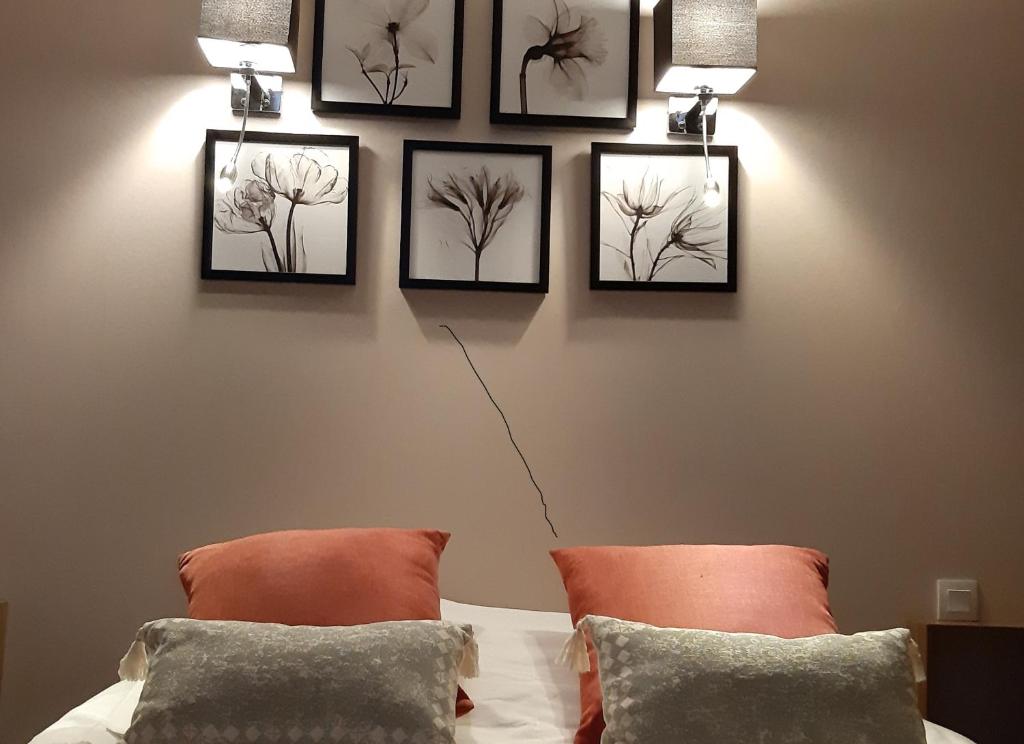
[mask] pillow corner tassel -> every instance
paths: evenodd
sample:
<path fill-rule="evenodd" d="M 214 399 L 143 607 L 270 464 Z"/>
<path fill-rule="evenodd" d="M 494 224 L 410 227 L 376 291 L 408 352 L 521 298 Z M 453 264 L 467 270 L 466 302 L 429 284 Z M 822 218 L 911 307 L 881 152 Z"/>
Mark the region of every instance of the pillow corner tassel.
<path fill-rule="evenodd" d="M 914 676 L 914 680 L 916 684 L 924 683 L 927 679 L 925 664 L 919 647 L 914 639 L 910 638 L 908 644 L 908 652 L 911 662 Z"/>
<path fill-rule="evenodd" d="M 591 671 L 590 661 L 586 643 L 586 639 L 582 621 L 580 621 L 571 635 L 567 640 L 556 662 L 560 665 L 568 667 L 578 674 L 587 673 Z"/>
<path fill-rule="evenodd" d="M 458 665 L 458 673 L 461 679 L 471 679 L 479 677 L 479 646 L 474 636 L 469 635 L 464 646 Z"/>
<path fill-rule="evenodd" d="M 119 663 L 118 674 L 121 681 L 144 681 L 148 673 L 148 661 L 145 644 L 140 640 L 135 640 Z"/>

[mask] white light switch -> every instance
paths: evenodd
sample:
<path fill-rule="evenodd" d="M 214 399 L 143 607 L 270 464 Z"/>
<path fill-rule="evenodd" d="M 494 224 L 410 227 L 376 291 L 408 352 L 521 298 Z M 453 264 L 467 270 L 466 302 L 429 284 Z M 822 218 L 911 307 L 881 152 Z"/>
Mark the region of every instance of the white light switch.
<path fill-rule="evenodd" d="M 938 620 L 953 622 L 975 622 L 979 620 L 978 584 L 976 580 L 939 579 L 937 583 L 938 605 Z"/>

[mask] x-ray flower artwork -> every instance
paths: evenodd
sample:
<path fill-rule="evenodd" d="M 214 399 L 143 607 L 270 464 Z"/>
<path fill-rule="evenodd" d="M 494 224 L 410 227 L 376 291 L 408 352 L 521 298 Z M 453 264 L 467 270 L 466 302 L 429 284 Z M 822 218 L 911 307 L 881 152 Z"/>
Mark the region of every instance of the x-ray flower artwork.
<path fill-rule="evenodd" d="M 403 186 L 403 223 L 400 259 L 400 286 L 404 289 L 425 289 L 546 293 L 548 286 L 548 263 L 550 239 L 551 147 L 544 146 L 428 141 L 406 141 Z"/>
<path fill-rule="evenodd" d="M 591 212 L 593 229 L 591 235 L 591 289 L 599 290 L 736 293 L 737 289 L 737 174 L 740 166 L 737 147 L 711 146 L 708 159 L 701 145 L 651 145 L 616 143 L 593 143 L 592 148 Z M 710 174 L 721 186 L 721 201 L 707 199 L 704 186 Z"/>
<path fill-rule="evenodd" d="M 319 113 L 457 119 L 461 116 L 464 21 L 466 0 L 319 0 L 316 4 L 312 87 L 313 109 Z"/>
<path fill-rule="evenodd" d="M 625 235 L 622 243 L 605 242 L 604 246 L 617 252 L 622 257 L 622 271 L 628 280 L 650 282 L 655 281 L 665 268 L 677 261 L 685 259 L 697 260 L 713 268 L 727 258 L 721 219 L 717 212 L 705 206 L 702 197 L 694 187 L 676 189 L 666 193 L 662 179 L 645 171 L 638 181 L 630 182 L 624 179 L 619 190 L 602 192 L 603 198 L 611 205 L 622 224 Z M 675 215 L 667 230 L 655 234 L 649 223 L 667 211 Z"/>
<path fill-rule="evenodd" d="M 527 38 L 534 43 L 524 52 L 519 77 L 521 114 L 529 114 L 529 73 L 532 65 L 541 68 L 549 77 L 553 85 L 567 97 L 578 100 L 583 98 L 587 90 L 587 68 L 604 65 L 608 56 L 606 36 L 595 18 L 561 0 L 552 0 L 551 12 L 545 19 L 532 15 L 527 17 Z"/>
<path fill-rule="evenodd" d="M 468 174 L 448 173 L 436 181 L 432 179 L 428 181 L 427 199 L 432 206 L 451 211 L 457 216 L 464 234 L 457 243 L 471 252 L 474 258 L 474 281 L 480 281 L 480 269 L 484 251 L 488 248 L 515 208 L 525 196 L 525 190 L 512 174 L 494 177 L 485 165 L 476 172 Z"/>
<path fill-rule="evenodd" d="M 348 181 L 330 161 L 326 153 L 308 147 L 298 150 L 267 150 L 258 152 L 251 160 L 250 171 L 253 176 L 221 197 L 216 206 L 214 224 L 217 230 L 226 234 L 264 234 L 267 240 L 259 246 L 265 271 L 291 274 L 306 272 L 307 256 L 304 234 L 297 218 L 297 211 L 300 206 L 311 208 L 343 204 L 349 196 Z M 275 232 L 279 204 L 285 208 L 283 246 Z"/>
<path fill-rule="evenodd" d="M 435 65 L 439 54 L 439 41 L 421 20 L 431 0 L 357 0 L 357 19 L 365 28 L 366 44 L 348 47 L 364 78 L 383 105 L 395 105 L 409 87 L 414 72 L 418 65 Z"/>

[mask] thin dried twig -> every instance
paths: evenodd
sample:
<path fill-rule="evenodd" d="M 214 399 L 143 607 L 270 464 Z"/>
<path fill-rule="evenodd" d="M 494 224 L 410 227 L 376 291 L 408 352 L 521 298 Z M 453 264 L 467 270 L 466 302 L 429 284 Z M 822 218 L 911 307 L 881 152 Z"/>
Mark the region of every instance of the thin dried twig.
<path fill-rule="evenodd" d="M 443 324 L 439 326 L 448 331 L 461 349 L 470 367 L 505 424 L 509 439 L 523 463 L 534 487 L 539 495 L 544 517 L 553 535 L 557 539 L 559 535 L 549 515 L 549 508 L 544 494 L 538 483 L 526 458 L 513 435 L 508 419 L 492 394 L 473 362 L 465 346 L 450 326 Z"/>

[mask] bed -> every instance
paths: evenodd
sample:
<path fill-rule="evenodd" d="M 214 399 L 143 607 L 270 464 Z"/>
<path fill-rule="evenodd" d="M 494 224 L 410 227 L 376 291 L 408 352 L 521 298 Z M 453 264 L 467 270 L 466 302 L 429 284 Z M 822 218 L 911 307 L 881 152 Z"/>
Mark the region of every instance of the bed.
<path fill-rule="evenodd" d="M 572 628 L 568 614 L 482 607 L 443 601 L 442 613 L 446 620 L 474 625 L 480 649 L 482 676 L 463 683 L 476 705 L 474 712 L 458 721 L 457 739 L 460 744 L 571 744 L 579 716 L 579 690 L 576 675 L 553 663 Z M 142 682 L 120 682 L 110 687 L 67 714 L 32 740 L 31 744 L 119 744 L 121 735 L 128 727 L 142 688 Z M 968 739 L 935 725 L 926 724 L 928 744 L 972 744 Z"/>

